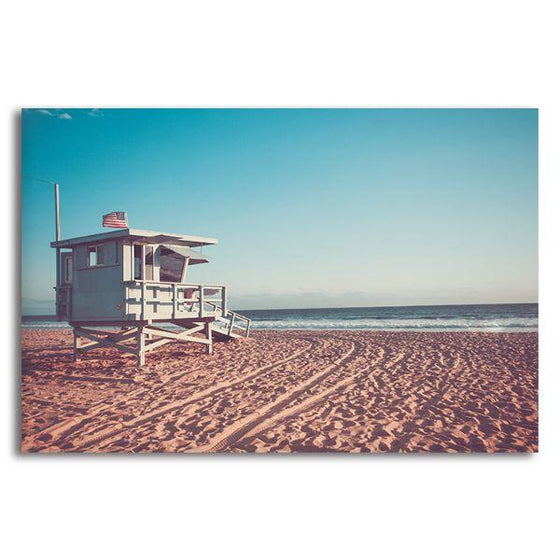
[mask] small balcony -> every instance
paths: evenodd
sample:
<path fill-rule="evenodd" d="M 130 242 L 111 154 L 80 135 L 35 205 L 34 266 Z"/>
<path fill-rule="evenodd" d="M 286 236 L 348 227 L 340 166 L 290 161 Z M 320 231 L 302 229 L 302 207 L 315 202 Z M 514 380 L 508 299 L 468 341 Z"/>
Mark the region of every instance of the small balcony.
<path fill-rule="evenodd" d="M 240 335 L 247 336 L 250 328 L 250 319 L 227 309 L 226 287 L 217 285 L 204 285 L 149 281 L 145 280 L 132 280 L 124 282 L 125 291 L 124 299 L 125 307 L 124 313 L 127 320 L 157 322 L 167 321 L 172 322 L 186 320 L 199 320 L 212 321 L 217 323 L 214 327 L 217 331 L 230 336 Z"/>

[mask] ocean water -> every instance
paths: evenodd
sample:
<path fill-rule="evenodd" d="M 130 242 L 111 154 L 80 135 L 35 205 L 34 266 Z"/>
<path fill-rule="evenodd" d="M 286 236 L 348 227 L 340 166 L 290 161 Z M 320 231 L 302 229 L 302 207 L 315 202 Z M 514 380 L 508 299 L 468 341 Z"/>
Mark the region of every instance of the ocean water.
<path fill-rule="evenodd" d="M 311 309 L 239 311 L 252 319 L 252 329 L 314 329 L 388 330 L 449 331 L 477 330 L 484 331 L 535 331 L 538 327 L 538 304 L 497 304 L 493 305 L 459 305 L 349 308 Z"/>
<path fill-rule="evenodd" d="M 292 329 L 325 330 L 330 329 L 345 330 L 438 331 L 502 331 L 513 332 L 536 331 L 538 327 L 538 304 L 527 304 L 457 305 L 389 307 L 366 307 L 315 309 L 251 310 L 238 311 L 252 320 L 252 329 L 268 329 L 285 330 Z M 62 328 L 68 324 L 55 322 L 51 316 L 23 316 L 22 328 Z"/>

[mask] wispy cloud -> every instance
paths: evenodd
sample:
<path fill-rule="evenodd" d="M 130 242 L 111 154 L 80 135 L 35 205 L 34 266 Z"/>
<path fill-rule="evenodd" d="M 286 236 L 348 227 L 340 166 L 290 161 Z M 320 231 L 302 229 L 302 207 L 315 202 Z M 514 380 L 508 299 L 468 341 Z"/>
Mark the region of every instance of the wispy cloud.
<path fill-rule="evenodd" d="M 61 109 L 51 109 L 41 108 L 39 109 L 24 109 L 24 111 L 36 111 L 36 112 L 49 117 L 58 119 L 63 120 L 72 120 L 74 117 L 68 112 Z M 73 112 L 78 112 L 82 115 L 89 117 L 95 118 L 99 118 L 105 116 L 101 109 L 97 108 L 89 108 L 87 109 L 74 109 Z"/>
<path fill-rule="evenodd" d="M 72 116 L 67 112 L 60 109 L 37 109 L 37 112 L 50 117 L 55 118 L 62 120 L 72 120 Z"/>

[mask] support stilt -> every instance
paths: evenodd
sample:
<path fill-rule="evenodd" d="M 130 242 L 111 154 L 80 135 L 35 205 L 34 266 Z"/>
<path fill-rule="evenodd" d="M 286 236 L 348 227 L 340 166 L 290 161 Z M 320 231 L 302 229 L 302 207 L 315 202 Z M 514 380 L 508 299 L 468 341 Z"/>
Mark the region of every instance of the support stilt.
<path fill-rule="evenodd" d="M 137 364 L 139 368 L 145 365 L 145 335 L 143 331 L 144 330 L 143 326 L 139 326 L 137 334 Z"/>
<path fill-rule="evenodd" d="M 144 366 L 146 353 L 171 342 L 194 343 L 206 345 L 206 354 L 212 354 L 213 348 L 213 337 L 215 326 L 212 321 L 192 321 L 190 322 L 175 322 L 176 326 L 181 327 L 181 331 L 164 328 L 158 325 L 141 323 L 134 323 L 126 325 L 103 325 L 99 326 L 83 324 L 73 324 L 73 357 L 75 361 L 79 360 L 83 354 L 94 349 L 113 349 L 135 356 L 138 368 Z M 116 327 L 121 330 L 107 330 L 103 327 Z"/>
<path fill-rule="evenodd" d="M 208 321 L 205 325 L 205 333 L 208 341 L 207 348 L 207 353 L 208 355 L 212 354 L 213 347 L 212 334 L 212 324 Z"/>
<path fill-rule="evenodd" d="M 80 357 L 79 356 L 80 343 L 80 339 L 78 334 L 74 328 L 73 330 L 73 359 L 75 362 L 79 361 Z"/>

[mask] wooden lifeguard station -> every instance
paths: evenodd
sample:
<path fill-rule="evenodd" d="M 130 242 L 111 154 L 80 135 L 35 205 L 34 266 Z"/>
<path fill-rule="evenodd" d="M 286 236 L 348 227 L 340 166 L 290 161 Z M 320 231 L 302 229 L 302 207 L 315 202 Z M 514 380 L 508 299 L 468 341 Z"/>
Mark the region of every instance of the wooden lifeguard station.
<path fill-rule="evenodd" d="M 126 228 L 103 233 L 52 242 L 50 246 L 57 249 L 56 283 L 56 320 L 66 321 L 72 326 L 74 335 L 74 356 L 77 360 L 82 353 L 98 347 L 110 347 L 136 356 L 138 365 L 144 365 L 146 353 L 170 342 L 191 342 L 205 344 L 208 354 L 212 352 L 213 339 L 228 340 L 249 335 L 250 319 L 228 310 L 226 287 L 217 285 L 200 285 L 187 283 L 187 274 L 190 266 L 209 262 L 208 258 L 199 251 L 201 247 L 219 243 L 216 239 Z"/>

